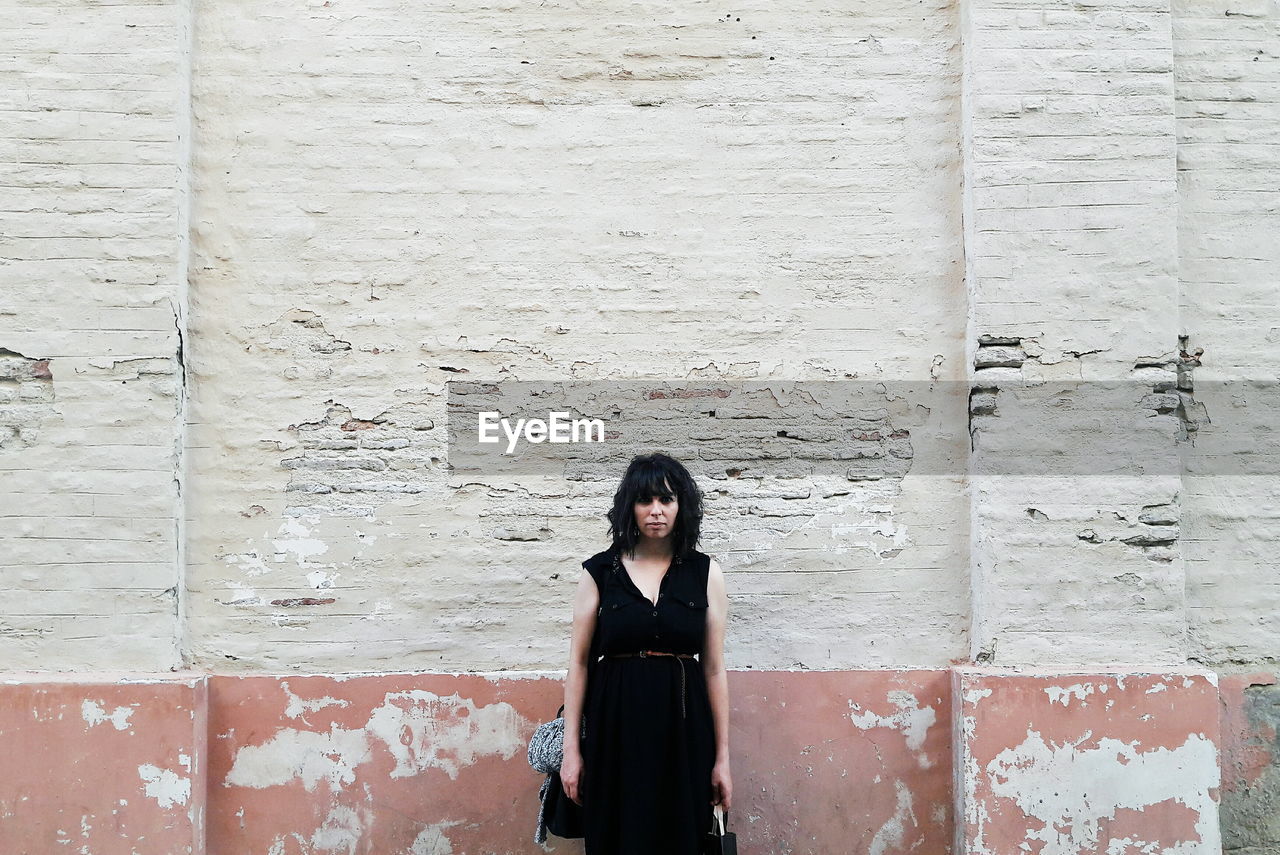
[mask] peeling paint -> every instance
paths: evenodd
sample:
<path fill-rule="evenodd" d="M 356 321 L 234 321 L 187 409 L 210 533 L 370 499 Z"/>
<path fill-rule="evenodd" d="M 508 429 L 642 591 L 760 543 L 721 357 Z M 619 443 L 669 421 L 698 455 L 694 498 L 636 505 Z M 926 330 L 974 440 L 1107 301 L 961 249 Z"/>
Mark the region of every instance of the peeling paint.
<path fill-rule="evenodd" d="M 121 731 L 127 730 L 129 726 L 128 721 L 134 710 L 130 707 L 118 706 L 108 715 L 104 708 L 96 702 L 91 700 L 82 701 L 81 713 L 86 723 L 91 727 L 109 721 L 116 730 Z"/>
<path fill-rule="evenodd" d="M 278 532 L 281 536 L 271 540 L 278 555 L 290 555 L 299 567 L 307 566 L 310 558 L 320 555 L 328 551 L 328 544 L 311 536 L 312 530 L 298 518 L 286 518 L 280 527 Z M 313 525 L 318 521 L 314 518 L 307 519 Z"/>
<path fill-rule="evenodd" d="M 868 855 L 882 855 L 901 851 L 906 841 L 906 826 L 908 819 L 913 827 L 918 827 L 913 807 L 911 793 L 905 782 L 894 779 L 894 785 L 896 796 L 896 808 L 894 813 L 877 831 L 868 850 Z"/>
<path fill-rule="evenodd" d="M 368 731 L 382 740 L 397 763 L 391 777 L 414 775 L 427 768 L 440 768 L 455 780 L 460 768 L 472 764 L 479 755 L 496 754 L 508 759 L 527 746 L 527 739 L 521 739 L 524 721 L 509 704 L 499 703 L 477 708 L 474 702 L 456 694 L 445 697 L 421 690 L 387 694 L 382 706 L 373 711 L 368 724 Z"/>
<path fill-rule="evenodd" d="M 404 855 L 453 855 L 454 850 L 451 842 L 445 833 L 449 827 L 462 824 L 457 821 L 445 821 L 425 827 L 416 837 Z"/>
<path fill-rule="evenodd" d="M 1067 687 L 1047 686 L 1043 689 L 1052 703 L 1059 703 L 1064 707 L 1068 707 L 1072 696 L 1081 701 L 1096 690 L 1092 684 L 1075 684 Z"/>
<path fill-rule="evenodd" d="M 349 707 L 350 701 L 328 697 L 309 699 L 305 699 L 292 692 L 289 687 L 288 681 L 281 681 L 281 688 L 288 698 L 289 702 L 284 714 L 290 718 L 302 718 L 305 722 L 305 713 L 314 712 L 330 706 Z"/>
<path fill-rule="evenodd" d="M 992 795 L 1012 800 L 1024 814 L 1042 823 L 1041 829 L 1028 831 L 1026 843 L 1042 855 L 1075 855 L 1096 850 L 1100 840 L 1111 839 L 1107 826 L 1120 810 L 1142 811 L 1165 802 L 1181 803 L 1195 817 L 1175 840 L 1161 837 L 1161 855 L 1208 855 L 1219 852 L 1215 789 L 1218 785 L 1217 749 L 1211 740 L 1192 734 L 1179 746 L 1141 751 L 1135 745 L 1103 736 L 1093 748 L 1078 747 L 1093 736 L 1089 731 L 1077 741 L 1060 745 L 1048 744 L 1037 731 L 1028 730 L 1025 741 L 1001 752 L 984 768 L 990 777 Z M 1178 836 L 1178 829 L 1169 826 L 1163 833 Z"/>
<path fill-rule="evenodd" d="M 327 734 L 288 728 L 279 730 L 271 739 L 260 745 L 242 746 L 237 753 L 223 785 L 259 788 L 283 785 L 299 779 L 308 791 L 313 791 L 320 780 L 326 780 L 333 791 L 355 782 L 355 768 L 369 759 L 370 747 L 364 729 L 350 730 L 333 725 Z"/>
<path fill-rule="evenodd" d="M 963 690 L 963 698 L 966 704 L 976 704 L 980 701 L 990 696 L 994 691 L 989 688 L 971 688 Z"/>
<path fill-rule="evenodd" d="M 411 776 L 430 768 L 438 768 L 456 780 L 459 770 L 482 756 L 496 754 L 507 760 L 525 747 L 527 722 L 506 702 L 479 707 L 457 695 L 442 697 L 423 690 L 387 693 L 382 704 L 372 711 L 365 727 L 350 729 L 332 723 L 328 733 L 282 728 L 266 743 L 239 747 L 224 785 L 260 788 L 282 785 L 299 779 L 309 792 L 322 780 L 328 781 L 331 789 L 338 790 L 355 782 L 356 768 L 372 758 L 373 745 L 380 741 L 395 762 L 391 777 Z M 331 698 L 307 701 L 289 692 L 290 702 L 285 714 L 293 718 L 329 705 L 347 706 L 346 702 Z"/>
<path fill-rule="evenodd" d="M 191 796 L 191 780 L 166 769 L 162 769 L 151 764 L 143 764 L 138 767 L 138 776 L 145 784 L 145 794 L 149 797 L 155 799 L 161 808 L 167 808 L 177 805 L 185 805 Z"/>
<path fill-rule="evenodd" d="M 320 852 L 344 852 L 348 855 L 355 855 L 362 850 L 362 842 L 372 818 L 372 811 L 339 804 L 332 806 L 321 825 L 311 834 L 310 845 L 313 850 Z M 363 848 L 367 851 L 367 842 Z"/>
<path fill-rule="evenodd" d="M 920 706 L 917 698 L 911 692 L 896 690 L 888 693 L 889 700 L 898 708 L 898 712 L 885 716 L 876 715 L 870 711 L 850 714 L 850 719 L 854 725 L 861 729 L 865 730 L 875 727 L 885 727 L 898 730 L 902 733 L 910 750 L 916 752 L 921 768 L 929 768 L 931 763 L 926 754 L 920 751 L 924 743 L 928 730 L 936 721 L 936 712 L 932 706 Z M 858 705 L 850 700 L 849 705 L 851 709 L 860 710 Z"/>

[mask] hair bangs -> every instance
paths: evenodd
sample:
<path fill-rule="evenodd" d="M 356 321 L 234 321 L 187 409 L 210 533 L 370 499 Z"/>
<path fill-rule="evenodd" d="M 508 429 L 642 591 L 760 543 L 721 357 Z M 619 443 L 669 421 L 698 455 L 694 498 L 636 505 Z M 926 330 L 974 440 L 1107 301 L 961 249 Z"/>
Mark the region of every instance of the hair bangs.
<path fill-rule="evenodd" d="M 634 518 L 634 504 L 651 498 L 674 497 L 679 505 L 672 535 L 673 554 L 680 556 L 695 549 L 699 541 L 702 516 L 702 494 L 690 473 L 680 462 L 665 454 L 655 453 L 633 457 L 616 492 L 613 505 L 608 515 L 613 546 L 627 552 L 632 552 L 642 536 Z"/>

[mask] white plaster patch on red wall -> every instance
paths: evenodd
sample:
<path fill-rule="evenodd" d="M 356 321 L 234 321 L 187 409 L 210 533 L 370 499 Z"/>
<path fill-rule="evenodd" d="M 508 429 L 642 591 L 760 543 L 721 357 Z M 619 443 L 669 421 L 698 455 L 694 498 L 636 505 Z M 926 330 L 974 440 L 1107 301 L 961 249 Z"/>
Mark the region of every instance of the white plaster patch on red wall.
<path fill-rule="evenodd" d="M 377 824 L 376 812 L 370 805 L 333 804 L 320 825 L 308 835 L 297 832 L 274 835 L 268 853 L 284 853 L 290 851 L 288 844 L 292 839 L 304 852 L 341 852 L 354 853 L 360 850 L 363 841 L 367 847 L 367 837 Z M 412 841 L 404 855 L 453 855 L 453 845 L 445 833 L 450 827 L 463 824 L 459 821 L 447 820 L 425 826 Z M 363 784 L 366 800 L 371 805 L 373 797 L 368 784 Z"/>
<path fill-rule="evenodd" d="M 321 825 L 313 832 L 309 841 L 309 851 L 326 852 L 344 852 L 354 853 L 358 851 L 367 829 L 374 824 L 374 812 L 369 808 L 335 804 L 330 809 Z"/>
<path fill-rule="evenodd" d="M 155 799 L 161 808 L 168 808 L 178 804 L 185 805 L 189 800 L 191 793 L 191 781 L 189 777 L 183 777 L 170 770 L 160 768 L 152 764 L 143 764 L 138 767 L 139 778 L 145 783 L 145 794 L 149 797 Z M 189 770 L 190 762 L 189 757 L 185 762 Z"/>
<path fill-rule="evenodd" d="M 1142 811 L 1166 801 L 1181 802 L 1195 814 L 1196 840 L 1181 840 L 1160 850 L 1163 855 L 1211 855 L 1221 851 L 1216 817 L 1217 803 L 1212 791 L 1219 786 L 1217 749 L 1213 741 L 1202 734 L 1190 734 L 1181 746 L 1140 751 L 1135 744 L 1103 737 L 1095 748 L 1080 750 L 1076 747 L 1093 736 L 1087 731 L 1076 743 L 1047 744 L 1038 732 L 1030 731 L 1020 745 L 1003 750 L 984 769 L 994 796 L 1013 800 L 1024 814 L 1043 823 L 1042 829 L 1027 831 L 1028 844 L 1040 843 L 1040 855 L 1073 855 L 1095 851 L 1101 839 L 1110 839 L 1104 831 L 1119 809 Z"/>
<path fill-rule="evenodd" d="M 868 851 L 868 855 L 884 855 L 888 853 L 900 851 L 906 840 L 906 824 L 909 819 L 914 827 L 919 825 L 913 807 L 913 799 L 909 788 L 903 780 L 894 780 L 896 795 L 896 806 L 894 814 L 879 828 L 873 838 Z"/>
<path fill-rule="evenodd" d="M 383 741 L 397 763 L 390 777 L 410 776 L 431 767 L 442 769 L 455 780 L 460 768 L 470 765 L 481 755 L 497 754 L 508 760 L 522 749 L 523 718 L 508 704 L 502 702 L 478 708 L 472 700 L 462 698 L 457 694 L 444 697 L 422 690 L 386 694 L 383 704 L 371 713 L 368 731 Z"/>
<path fill-rule="evenodd" d="M 354 782 L 356 767 L 368 759 L 370 750 L 366 733 L 363 729 L 350 730 L 333 725 L 328 734 L 287 728 L 281 729 L 264 744 L 243 746 L 238 751 L 223 785 L 259 788 L 284 785 L 300 779 L 308 792 L 313 791 L 321 779 L 327 780 L 332 791 Z"/>
<path fill-rule="evenodd" d="M 304 716 L 309 712 L 315 712 L 330 706 L 348 707 L 351 703 L 346 700 L 333 698 L 328 696 L 321 698 L 304 699 L 291 691 L 287 680 L 281 682 L 281 688 L 288 698 L 289 702 L 284 714 L 290 718 L 301 718 L 304 723 L 310 724 Z"/>
<path fill-rule="evenodd" d="M 860 706 L 851 700 L 848 702 L 851 710 L 858 711 L 850 713 L 849 718 L 856 727 L 863 730 L 880 727 L 898 730 L 903 734 L 908 748 L 916 754 L 920 768 L 929 769 L 933 764 L 925 752 L 921 751 L 929 728 L 936 722 L 936 711 L 930 706 L 921 707 L 918 700 L 910 691 L 895 690 L 888 693 L 888 698 L 899 711 L 883 717 L 870 711 L 862 712 Z"/>
<path fill-rule="evenodd" d="M 1082 701 L 1095 691 L 1093 684 L 1080 683 L 1065 687 L 1055 686 L 1047 686 L 1043 689 L 1052 703 L 1059 703 L 1064 707 L 1069 706 L 1072 696 Z M 1105 684 L 1099 687 L 1104 692 L 1108 690 Z"/>
<path fill-rule="evenodd" d="M 508 760 L 525 746 L 520 734 L 528 732 L 528 722 L 505 702 L 478 707 L 474 702 L 457 695 L 441 696 L 420 689 L 386 694 L 382 704 L 372 711 L 366 726 L 350 729 L 331 724 L 329 733 L 283 728 L 263 744 L 239 747 L 223 785 L 259 788 L 284 785 L 298 779 L 310 793 L 321 780 L 327 780 L 332 791 L 354 783 L 357 767 L 371 759 L 374 739 L 382 743 L 396 764 L 390 777 L 409 777 L 430 768 L 438 768 L 455 780 L 460 769 L 470 765 L 483 755 L 498 755 Z M 286 689 L 290 699 L 290 718 L 330 705 L 348 705 L 332 698 L 306 701 Z"/>
<path fill-rule="evenodd" d="M 415 838 L 405 855 L 453 855 L 454 851 L 452 843 L 445 833 L 449 827 L 462 824 L 457 821 L 445 821 L 425 827 Z"/>
<path fill-rule="evenodd" d="M 970 750 L 962 753 L 962 764 L 957 764 L 955 782 L 958 787 L 962 786 L 963 823 L 974 827 L 972 851 L 977 855 L 990 855 L 986 842 L 986 825 L 991 819 L 985 804 L 977 798 L 979 782 L 979 763 Z M 977 730 L 976 716 L 963 714 L 960 718 L 961 745 L 972 746 Z M 992 689 L 964 689 L 963 694 L 965 703 L 976 704 L 993 693 Z M 957 850 L 965 851 L 958 840 Z"/>
<path fill-rule="evenodd" d="M 128 718 L 133 714 L 133 708 L 124 706 L 116 707 L 109 715 L 103 706 L 94 701 L 86 699 L 82 702 L 81 713 L 86 723 L 91 727 L 109 721 L 116 730 L 123 731 L 129 728 Z"/>

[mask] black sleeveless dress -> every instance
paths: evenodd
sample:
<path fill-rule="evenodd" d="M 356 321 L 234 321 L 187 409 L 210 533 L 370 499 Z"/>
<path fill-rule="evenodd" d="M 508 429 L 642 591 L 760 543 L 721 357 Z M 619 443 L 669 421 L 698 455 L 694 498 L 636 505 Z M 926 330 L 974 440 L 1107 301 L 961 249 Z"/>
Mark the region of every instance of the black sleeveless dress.
<path fill-rule="evenodd" d="M 582 562 L 597 584 L 600 600 L 592 655 L 605 657 L 591 664 L 584 708 L 582 796 L 585 855 L 697 855 L 712 822 L 711 772 L 716 758 L 714 725 L 701 660 L 664 656 L 609 658 L 610 654 L 649 650 L 701 654 L 706 636 L 708 556 L 696 550 L 674 559 L 661 584 L 656 605 L 637 588 L 613 547 Z"/>

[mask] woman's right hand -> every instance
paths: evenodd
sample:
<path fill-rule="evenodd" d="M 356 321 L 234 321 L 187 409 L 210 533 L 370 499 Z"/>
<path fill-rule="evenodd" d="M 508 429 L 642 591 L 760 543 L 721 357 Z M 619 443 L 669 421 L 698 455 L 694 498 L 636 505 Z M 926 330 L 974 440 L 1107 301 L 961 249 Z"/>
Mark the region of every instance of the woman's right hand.
<path fill-rule="evenodd" d="M 567 796 L 575 803 L 581 806 L 582 802 L 579 788 L 583 766 L 581 753 L 565 751 L 559 773 L 562 786 Z"/>

